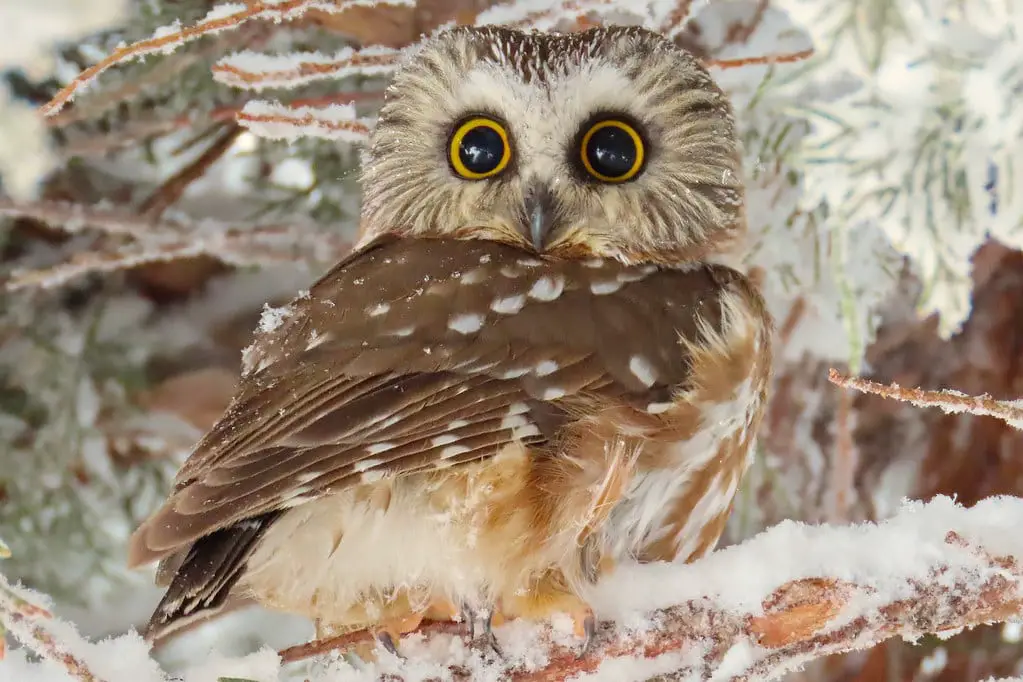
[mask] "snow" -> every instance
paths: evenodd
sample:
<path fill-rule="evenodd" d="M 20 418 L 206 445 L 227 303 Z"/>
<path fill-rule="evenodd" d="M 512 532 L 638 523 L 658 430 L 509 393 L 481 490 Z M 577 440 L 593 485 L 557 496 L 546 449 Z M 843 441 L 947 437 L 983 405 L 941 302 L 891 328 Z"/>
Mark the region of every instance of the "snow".
<path fill-rule="evenodd" d="M 278 308 L 274 308 L 265 303 L 259 323 L 259 328 L 261 332 L 268 333 L 273 331 L 282 325 L 292 312 L 290 306 L 283 306 Z"/>
<path fill-rule="evenodd" d="M 848 82 L 856 86 L 826 102 L 815 102 L 804 108 L 815 124 L 805 143 L 815 172 L 808 174 L 801 204 L 807 208 L 824 201 L 834 209 L 830 219 L 857 238 L 861 226 L 877 226 L 896 250 L 907 256 L 925 283 L 921 313 L 941 312 L 941 331 L 946 335 L 956 330 L 969 311 L 969 256 L 991 234 L 1011 246 L 1023 245 L 1019 228 L 1023 219 L 1023 204 L 1012 186 L 1012 159 L 1023 158 L 1020 106 L 1008 104 L 1018 96 L 1022 76 L 1015 67 L 1023 57 L 1023 5 L 982 0 L 961 7 L 938 0 L 898 4 L 902 19 L 915 30 L 883 35 L 870 29 L 842 30 L 843 12 L 824 12 L 818 0 L 783 0 L 776 4 L 810 33 L 815 45 L 828 45 L 827 58 L 814 59 L 810 82 L 820 84 Z M 930 182 L 936 173 L 955 173 L 966 169 L 960 186 Z M 786 88 L 792 97 L 807 89 L 806 81 Z M 856 18 L 866 23 L 872 19 L 868 11 Z M 863 44 L 862 36 L 871 36 L 875 44 Z"/>
<path fill-rule="evenodd" d="M 764 605 L 779 587 L 804 578 L 827 578 L 855 585 L 854 595 L 825 627 L 834 629 L 898 601 L 915 598 L 920 584 L 957 589 L 950 599 L 967 598 L 995 575 L 1015 580 L 1015 591 L 1020 589 L 1019 576 L 986 556 L 1023 558 L 1023 539 L 1016 531 L 1023 522 L 1023 498 L 991 497 L 968 509 L 943 496 L 929 502 L 906 502 L 894 517 L 882 523 L 845 527 L 815 526 L 785 521 L 744 543 L 714 553 L 691 565 L 666 564 L 624 565 L 603 580 L 587 596 L 600 619 L 619 622 L 619 633 L 644 632 L 658 625 L 651 612 L 685 603 L 699 609 L 711 608 L 726 620 L 732 615 L 741 622 L 764 613 Z M 499 660 L 451 635 L 410 635 L 402 640 L 403 661 L 381 651 L 376 662 L 355 667 L 335 658 L 281 668 L 277 655 L 267 648 L 245 656 L 226 657 L 214 652 L 205 661 L 191 661 L 179 674 L 187 682 L 213 682 L 219 677 L 232 676 L 264 682 L 297 678 L 335 682 L 369 681 L 390 673 L 410 682 L 442 676 L 451 664 L 469 669 L 475 681 L 501 680 L 510 668 L 535 670 L 545 666 L 550 646 L 576 646 L 567 618 L 555 620 L 552 630 L 518 621 L 495 629 L 504 658 Z M 94 643 L 81 639 L 70 625 L 46 617 L 33 620 L 55 636 L 61 648 L 83 661 L 105 682 L 167 682 L 140 638 L 132 633 Z M 696 670 L 702 657 L 697 646 L 652 657 L 610 656 L 591 673 L 577 679 L 629 682 L 680 669 Z M 749 639 L 735 639 L 717 667 L 716 680 L 740 674 L 768 652 Z M 28 662 L 17 650 L 0 663 L 0 674 L 34 682 L 63 679 L 49 663 Z M 925 665 L 937 670 L 943 663 L 937 652 Z M 954 531 L 964 542 L 949 542 L 949 531 Z M 39 598 L 21 590 L 20 595 L 37 603 Z M 922 634 L 908 629 L 901 634 L 911 638 Z"/>
<path fill-rule="evenodd" d="M 265 138 L 292 141 L 305 137 L 313 137 L 359 143 L 364 142 L 372 125 L 372 120 L 360 119 L 356 114 L 354 106 L 350 104 L 333 104 L 322 107 L 291 107 L 268 101 L 255 100 L 247 102 L 239 116 L 239 122 L 255 134 Z"/>
<path fill-rule="evenodd" d="M 248 50 L 234 53 L 222 58 L 213 68 L 214 79 L 235 87 L 259 91 L 267 87 L 296 87 L 327 78 L 334 80 L 360 76 L 376 76 L 389 74 L 393 71 L 400 51 L 380 46 L 371 46 L 357 50 L 347 47 L 331 55 L 318 52 L 300 52 L 269 55 Z"/>

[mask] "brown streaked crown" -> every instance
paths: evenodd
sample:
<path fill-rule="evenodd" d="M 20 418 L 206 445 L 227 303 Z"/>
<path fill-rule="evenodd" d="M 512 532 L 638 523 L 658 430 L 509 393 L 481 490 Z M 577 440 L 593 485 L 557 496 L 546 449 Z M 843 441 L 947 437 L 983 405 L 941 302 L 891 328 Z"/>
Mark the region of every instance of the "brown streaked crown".
<path fill-rule="evenodd" d="M 407 58 L 393 79 L 364 159 L 363 242 L 383 233 L 492 239 L 530 248 L 530 199 L 542 193 L 552 225 L 540 251 L 559 256 L 597 255 L 632 262 L 672 263 L 702 258 L 731 246 L 744 230 L 742 171 L 734 120 L 726 97 L 694 56 L 651 31 L 635 27 L 600 28 L 573 34 L 526 33 L 498 27 L 457 28 L 429 40 Z M 632 180 L 618 184 L 596 182 L 579 172 L 578 143 L 588 123 L 610 115 L 634 122 L 646 145 L 644 170 Z M 477 112 L 495 117 L 506 125 L 513 158 L 504 171 L 490 179 L 467 181 L 453 173 L 447 159 L 449 138 L 456 123 Z"/>

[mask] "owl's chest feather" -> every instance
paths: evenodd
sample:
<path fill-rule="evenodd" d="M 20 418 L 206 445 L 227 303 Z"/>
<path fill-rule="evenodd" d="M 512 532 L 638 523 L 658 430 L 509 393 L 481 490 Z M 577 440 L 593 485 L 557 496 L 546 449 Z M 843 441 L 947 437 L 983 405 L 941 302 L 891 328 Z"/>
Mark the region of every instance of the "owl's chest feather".
<path fill-rule="evenodd" d="M 761 394 L 754 376 L 742 381 L 727 399 L 700 403 L 701 425 L 690 437 L 663 446 L 656 456 L 659 466 L 638 470 L 627 492 L 611 514 L 604 532 L 605 545 L 614 556 L 658 560 L 691 561 L 712 549 L 728 515 L 741 478 L 750 463 L 752 444 L 761 410 Z"/>

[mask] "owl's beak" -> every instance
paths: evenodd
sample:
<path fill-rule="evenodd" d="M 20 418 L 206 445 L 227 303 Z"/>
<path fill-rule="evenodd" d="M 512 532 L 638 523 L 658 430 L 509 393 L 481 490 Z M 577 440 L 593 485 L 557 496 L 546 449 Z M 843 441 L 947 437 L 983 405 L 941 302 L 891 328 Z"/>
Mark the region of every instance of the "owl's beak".
<path fill-rule="evenodd" d="M 538 252 L 543 250 L 553 225 L 556 211 L 555 198 L 546 185 L 538 183 L 530 187 L 526 192 L 524 205 L 526 218 L 529 228 L 529 236 L 533 246 Z"/>

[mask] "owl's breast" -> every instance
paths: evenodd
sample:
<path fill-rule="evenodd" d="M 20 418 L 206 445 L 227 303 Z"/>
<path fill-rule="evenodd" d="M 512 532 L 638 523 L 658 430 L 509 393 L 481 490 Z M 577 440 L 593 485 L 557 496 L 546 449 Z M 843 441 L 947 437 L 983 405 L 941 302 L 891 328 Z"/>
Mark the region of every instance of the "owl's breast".
<path fill-rule="evenodd" d="M 696 427 L 682 439 L 664 442 L 652 440 L 645 444 L 645 451 L 638 459 L 635 473 L 625 494 L 609 517 L 604 533 L 604 547 L 616 558 L 632 557 L 644 560 L 668 560 L 691 561 L 712 550 L 723 530 L 742 477 L 751 461 L 754 437 L 763 410 L 764 380 L 759 373 L 753 372 L 742 380 L 726 395 L 714 400 L 697 400 L 695 395 L 688 396 L 684 406 L 695 419 Z"/>

